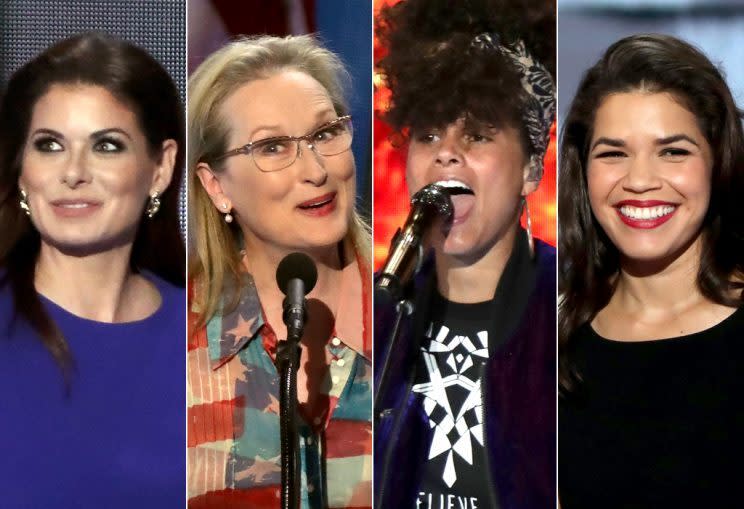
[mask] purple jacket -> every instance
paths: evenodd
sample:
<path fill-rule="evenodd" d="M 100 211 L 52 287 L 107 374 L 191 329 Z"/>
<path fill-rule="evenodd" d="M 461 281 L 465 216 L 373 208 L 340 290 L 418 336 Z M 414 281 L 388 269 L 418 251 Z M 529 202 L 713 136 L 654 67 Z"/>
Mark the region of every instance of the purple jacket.
<path fill-rule="evenodd" d="M 493 331 L 500 326 L 507 336 L 506 341 L 489 355 L 483 390 L 487 468 L 492 479 L 492 506 L 504 509 L 542 509 L 555 507 L 556 493 L 556 260 L 554 248 L 536 239 L 536 260 L 530 259 L 525 234 L 519 234 L 496 293 L 508 296 L 506 312 L 499 313 L 505 320 L 493 324 Z M 378 298 L 375 303 L 375 340 L 374 345 L 375 389 L 384 391 L 376 396 L 374 441 L 375 507 L 382 509 L 414 509 L 420 482 L 420 468 L 427 456 L 432 433 L 418 399 L 411 391 L 420 339 L 427 324 L 427 306 L 437 287 L 431 260 L 417 276 L 410 293 L 414 311 L 411 315 L 402 315 L 395 349 L 389 352 L 397 316 L 395 306 Z M 382 367 L 390 354 L 387 380 L 381 388 Z"/>

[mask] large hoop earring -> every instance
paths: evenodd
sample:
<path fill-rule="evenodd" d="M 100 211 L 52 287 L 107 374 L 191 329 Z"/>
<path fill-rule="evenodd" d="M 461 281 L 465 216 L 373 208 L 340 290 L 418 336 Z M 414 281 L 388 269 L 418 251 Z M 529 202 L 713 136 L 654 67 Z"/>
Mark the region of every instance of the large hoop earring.
<path fill-rule="evenodd" d="M 534 239 L 532 234 L 531 223 L 531 218 L 528 203 L 526 197 L 523 197 L 523 209 L 526 215 L 526 229 L 529 251 L 531 259 L 535 259 L 535 254 Z"/>
<path fill-rule="evenodd" d="M 146 214 L 148 218 L 152 219 L 159 210 L 161 203 L 160 196 L 158 192 L 153 192 L 150 197 L 146 210 Z"/>
<path fill-rule="evenodd" d="M 28 196 L 25 190 L 21 189 L 19 190 L 20 196 L 19 205 L 25 214 L 29 217 L 31 216 L 31 212 L 30 207 L 28 201 Z"/>

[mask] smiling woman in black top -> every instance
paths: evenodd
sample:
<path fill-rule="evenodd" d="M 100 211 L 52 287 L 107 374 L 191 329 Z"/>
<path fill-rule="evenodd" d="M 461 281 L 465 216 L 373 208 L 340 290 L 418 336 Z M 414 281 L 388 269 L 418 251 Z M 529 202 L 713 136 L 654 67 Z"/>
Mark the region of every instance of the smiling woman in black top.
<path fill-rule="evenodd" d="M 743 383 L 736 361 L 744 352 L 744 313 L 741 309 L 744 260 L 744 216 L 735 202 L 743 189 L 744 143 L 739 113 L 722 75 L 701 52 L 681 40 L 659 35 L 638 35 L 616 42 L 584 77 L 566 120 L 562 136 L 559 196 L 562 305 L 559 314 L 560 367 L 559 454 L 559 488 L 562 507 L 718 507 L 730 497 L 743 443 L 739 430 L 744 426 Z"/>

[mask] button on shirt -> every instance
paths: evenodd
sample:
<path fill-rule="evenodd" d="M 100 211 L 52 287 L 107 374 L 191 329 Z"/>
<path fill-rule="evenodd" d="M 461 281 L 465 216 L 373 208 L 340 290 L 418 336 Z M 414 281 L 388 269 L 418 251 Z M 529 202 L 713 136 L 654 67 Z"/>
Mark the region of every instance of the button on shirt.
<path fill-rule="evenodd" d="M 225 314 L 217 313 L 204 328 L 189 336 L 188 381 L 188 484 L 189 508 L 229 507 L 278 508 L 281 488 L 279 406 L 279 375 L 274 363 L 277 339 L 262 317 L 261 308 L 252 278 L 246 273 L 239 304 L 235 310 Z M 301 505 L 303 509 L 326 508 L 371 508 L 371 479 L 372 465 L 371 418 L 372 412 L 369 319 L 365 300 L 370 295 L 366 276 L 361 278 L 358 264 L 351 263 L 344 270 L 335 329 L 336 335 L 327 344 L 331 359 L 326 381 L 320 385 L 327 391 L 328 408 L 310 424 L 299 418 L 301 478 Z"/>

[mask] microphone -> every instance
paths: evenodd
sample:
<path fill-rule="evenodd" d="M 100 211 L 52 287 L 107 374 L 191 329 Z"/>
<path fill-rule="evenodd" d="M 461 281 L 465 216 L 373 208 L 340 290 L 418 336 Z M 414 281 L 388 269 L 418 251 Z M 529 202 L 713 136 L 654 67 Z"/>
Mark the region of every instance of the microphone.
<path fill-rule="evenodd" d="M 282 509 L 299 507 L 300 482 L 300 466 L 297 424 L 297 373 L 299 366 L 301 351 L 299 344 L 303 331 L 305 316 L 305 295 L 313 289 L 317 281 L 317 269 L 311 258 L 304 253 L 294 252 L 284 257 L 277 267 L 276 276 L 277 285 L 285 295 L 283 303 L 283 320 L 287 327 L 287 341 L 281 341 L 277 346 L 276 358 L 280 376 L 280 416 L 281 477 L 282 487 L 280 500 Z"/>
<path fill-rule="evenodd" d="M 453 206 L 448 190 L 434 184 L 429 184 L 414 194 L 411 200 L 411 209 L 403 227 L 398 229 L 392 240 L 388 257 L 376 284 L 376 289 L 386 292 L 396 301 L 402 297 L 402 290 L 419 269 L 422 261 L 423 250 L 422 241 L 425 234 L 437 218 L 441 217 L 444 221 L 448 222 L 452 220 L 453 212 Z"/>
<path fill-rule="evenodd" d="M 283 320 L 287 328 L 288 337 L 300 339 L 304 327 L 305 313 L 305 295 L 313 289 L 317 281 L 317 269 L 312 259 L 304 253 L 294 252 L 284 257 L 279 264 L 276 273 L 277 285 L 285 295 L 283 303 Z"/>

